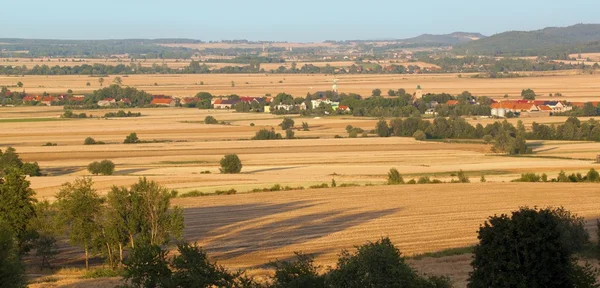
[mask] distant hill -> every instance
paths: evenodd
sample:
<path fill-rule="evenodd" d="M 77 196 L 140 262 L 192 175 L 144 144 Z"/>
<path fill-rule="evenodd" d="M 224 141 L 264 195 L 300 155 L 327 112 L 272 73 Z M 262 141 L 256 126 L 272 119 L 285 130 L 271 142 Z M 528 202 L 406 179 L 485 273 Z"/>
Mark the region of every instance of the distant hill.
<path fill-rule="evenodd" d="M 555 58 L 562 58 L 570 53 L 595 52 L 600 52 L 600 45 L 597 44 L 600 39 L 600 24 L 578 24 L 567 27 L 551 27 L 533 31 L 511 31 L 498 34 L 478 40 L 456 45 L 453 50 L 455 53 L 473 55 L 540 56 L 549 56 Z"/>
<path fill-rule="evenodd" d="M 403 39 L 397 41 L 409 44 L 439 44 L 443 45 L 450 46 L 456 45 L 462 43 L 467 43 L 472 41 L 486 38 L 487 37 L 479 33 L 459 32 L 453 32 L 455 33 L 438 35 L 430 34 L 424 34 L 413 38 Z"/>

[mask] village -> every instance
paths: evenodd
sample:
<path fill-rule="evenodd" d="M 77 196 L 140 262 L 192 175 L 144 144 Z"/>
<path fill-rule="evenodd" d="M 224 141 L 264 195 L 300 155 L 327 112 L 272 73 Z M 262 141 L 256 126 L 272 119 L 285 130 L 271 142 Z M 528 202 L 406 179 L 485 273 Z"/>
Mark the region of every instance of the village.
<path fill-rule="evenodd" d="M 78 107 L 93 108 L 179 107 L 232 110 L 239 112 L 252 112 L 278 114 L 306 114 L 314 109 L 321 108 L 323 115 L 338 114 L 352 114 L 353 108 L 351 102 L 343 100 L 349 95 L 338 93 L 338 85 L 335 79 L 331 90 L 308 93 L 306 98 L 299 97 L 295 98 L 290 94 L 281 93 L 274 97 L 269 94 L 265 96 L 240 96 L 236 95 L 216 96 L 201 92 L 195 97 L 185 97 L 181 98 L 162 95 L 148 95 L 146 101 L 133 101 L 125 96 L 121 95 L 99 99 L 93 99 L 91 95 L 74 95 L 70 94 L 52 95 L 21 95 L 7 91 L 0 95 L 4 106 L 26 105 L 31 106 L 64 106 L 69 109 Z M 425 94 L 420 84 L 412 94 L 405 93 L 409 98 L 406 103 L 393 105 L 413 106 L 426 117 L 438 117 L 442 108 L 453 109 L 457 106 L 465 106 L 481 108 L 471 116 L 499 118 L 526 117 L 538 117 L 558 115 L 564 115 L 576 109 L 583 109 L 586 103 L 596 108 L 600 102 L 571 102 L 564 100 L 516 99 L 508 99 L 498 100 L 487 97 L 482 101 L 482 97 L 471 96 L 467 97 L 442 95 L 432 94 Z M 379 97 L 393 99 L 395 96 L 383 96 L 375 95 L 364 99 Z M 207 101 L 201 108 L 200 101 Z"/>

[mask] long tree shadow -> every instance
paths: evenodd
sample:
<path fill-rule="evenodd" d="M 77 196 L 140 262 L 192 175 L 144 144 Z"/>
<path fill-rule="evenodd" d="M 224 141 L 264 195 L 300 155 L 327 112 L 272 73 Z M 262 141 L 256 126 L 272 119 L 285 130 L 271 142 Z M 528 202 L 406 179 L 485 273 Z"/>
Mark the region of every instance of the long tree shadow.
<path fill-rule="evenodd" d="M 252 171 L 245 172 L 242 174 L 250 174 L 264 172 L 277 171 L 294 169 L 299 168 L 303 168 L 308 166 L 291 166 L 289 167 L 282 167 L 270 168 L 260 169 Z"/>
<path fill-rule="evenodd" d="M 239 221 L 231 218 L 224 223 L 219 220 L 219 216 L 226 212 L 218 210 L 220 207 L 214 207 L 214 212 L 210 218 L 215 221 L 200 220 L 194 223 L 192 219 L 186 221 L 188 230 L 193 230 L 194 234 L 186 233 L 187 240 L 200 241 L 208 253 L 218 255 L 217 259 L 231 259 L 250 253 L 258 251 L 266 251 L 303 243 L 326 236 L 399 211 L 399 208 L 375 211 L 362 212 L 354 212 L 346 210 L 327 211 L 288 217 L 275 214 L 287 212 L 278 207 L 267 208 L 262 205 L 258 205 L 254 207 L 243 207 L 252 210 L 250 214 L 259 213 L 251 216 L 247 214 L 238 217 Z M 313 205 L 294 204 L 284 208 L 299 210 Z M 191 218 L 186 215 L 186 219 Z"/>
<path fill-rule="evenodd" d="M 272 204 L 250 204 L 230 205 L 206 207 L 192 208 L 185 208 L 184 213 L 185 225 L 184 238 L 189 241 L 194 241 L 222 234 L 228 231 L 234 231 L 246 226 L 249 221 L 256 221 L 265 217 L 281 213 L 285 213 L 314 206 L 317 204 L 310 201 L 297 201 L 288 203 Z"/>

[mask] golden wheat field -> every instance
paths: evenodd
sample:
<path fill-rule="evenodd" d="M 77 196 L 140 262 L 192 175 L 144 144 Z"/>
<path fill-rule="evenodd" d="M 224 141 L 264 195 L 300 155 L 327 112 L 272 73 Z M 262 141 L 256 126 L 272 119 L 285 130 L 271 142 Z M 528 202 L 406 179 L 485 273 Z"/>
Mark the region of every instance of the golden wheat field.
<path fill-rule="evenodd" d="M 115 109 L 80 111 L 95 117 L 86 119 L 61 119 L 62 107 L 0 107 L 0 149 L 15 147 L 24 161 L 37 161 L 46 177 L 29 177 L 38 198 L 52 200 L 62 184 L 91 174 L 85 169 L 90 162 L 109 159 L 117 165 L 113 176 L 92 176 L 97 190 L 103 195 L 114 185 L 131 185 L 144 176 L 182 194 L 192 191 L 211 192 L 235 189 L 239 194 L 175 199 L 174 204 L 185 207 L 185 239 L 203 245 L 214 259 L 232 269 L 247 268 L 258 277 L 269 273 L 263 265 L 273 259 L 286 259 L 298 251 L 315 254 L 318 265 L 333 265 L 337 254 L 342 250 L 388 235 L 406 255 L 475 244 L 477 227 L 490 215 L 509 212 L 523 206 L 563 206 L 588 219 L 593 232 L 593 220 L 600 217 L 598 184 L 530 184 L 509 182 L 525 172 L 547 173 L 552 178 L 562 170 L 583 173 L 597 166 L 594 162 L 600 143 L 590 142 L 536 141 L 532 157 L 509 157 L 492 154 L 488 145 L 473 143 L 420 142 L 410 138 L 347 138 L 346 125 L 372 130 L 378 119 L 347 116 L 323 117 L 293 117 L 297 127 L 303 122 L 309 123 L 309 131 L 296 130 L 296 140 L 249 141 L 260 128 L 277 128 L 283 117 L 261 113 L 237 113 L 230 111 L 181 108 L 160 108 L 130 109 L 143 115 L 135 118 L 99 118 Z M 469 255 L 410 261 L 423 273 L 451 275 L 458 287 L 463 287 L 469 270 Z M 473 183 L 463 184 L 384 186 L 387 173 L 391 167 L 397 168 L 406 180 L 427 176 L 445 181 L 450 181 L 458 170 L 464 170 Z M 118 279 L 82 282 L 69 273 L 53 284 L 41 284 L 33 287 L 82 287 L 107 287 L 118 283 Z M 298 190 L 277 192 L 245 193 L 257 188 L 269 188 L 276 184 L 292 187 L 331 184 L 333 179 L 339 185 L 362 185 L 358 187 Z M 219 160 L 228 153 L 238 153 L 244 166 L 241 174 L 229 175 L 219 174 Z M 541 123 L 558 123 L 566 121 L 563 116 L 522 119 L 527 127 L 534 121 Z M 140 139 L 157 143 L 121 144 L 126 136 L 135 131 Z M 83 254 L 76 249 L 58 256 L 61 260 L 80 260 Z M 206 125 L 202 122 L 208 114 L 229 124 Z M 87 136 L 107 143 L 104 145 L 82 145 Z M 467 119 L 473 123 L 490 123 L 491 119 Z M 482 175 L 490 183 L 477 183 Z M 49 141 L 58 146 L 41 146 Z"/>
<path fill-rule="evenodd" d="M 289 93 L 296 97 L 304 97 L 308 93 L 331 90 L 334 78 L 338 79 L 340 93 L 358 93 L 364 96 L 371 95 L 372 89 L 382 89 L 384 96 L 389 89 L 405 88 L 411 94 L 419 84 L 425 93 L 445 93 L 458 94 L 464 91 L 468 91 L 477 96 L 489 96 L 502 100 L 505 94 L 512 99 L 520 98 L 522 89 L 531 88 L 538 94 L 538 98 L 575 101 L 597 101 L 600 97 L 600 74 L 582 74 L 576 70 L 555 72 L 535 73 L 530 77 L 502 79 L 476 79 L 465 73 L 461 78 L 456 74 L 383 75 L 339 75 L 271 74 L 206 74 L 184 75 L 140 75 L 120 76 L 124 85 L 138 88 L 154 94 L 171 95 L 181 97 L 192 96 L 201 91 L 209 92 L 215 95 L 226 95 L 233 94 L 253 96 L 275 95 L 282 92 Z M 75 94 L 88 93 L 101 87 L 97 78 L 83 75 L 69 75 L 67 76 L 0 76 L 0 86 L 9 86 L 10 90 L 32 93 L 65 93 L 71 88 Z M 112 75 L 104 78 L 104 86 L 109 85 L 118 76 Z M 562 93 L 562 97 L 549 97 L 550 93 Z M 16 84 L 20 81 L 24 84 L 24 88 L 17 88 Z M 89 82 L 91 86 L 85 86 Z"/>

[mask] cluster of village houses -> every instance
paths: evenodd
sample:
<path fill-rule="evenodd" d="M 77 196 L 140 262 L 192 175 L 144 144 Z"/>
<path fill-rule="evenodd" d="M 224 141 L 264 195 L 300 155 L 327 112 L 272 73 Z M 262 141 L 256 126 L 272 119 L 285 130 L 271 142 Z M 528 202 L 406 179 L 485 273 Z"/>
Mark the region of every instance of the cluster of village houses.
<path fill-rule="evenodd" d="M 541 115 L 548 115 L 552 113 L 560 113 L 570 111 L 574 107 L 583 108 L 584 102 L 551 101 L 537 100 L 512 100 L 496 101 L 492 100 L 491 109 L 491 116 L 494 117 L 504 118 L 511 114 L 520 114 L 525 113 L 530 116 Z M 296 104 L 286 104 L 270 105 L 274 98 L 272 97 L 241 97 L 238 99 L 231 99 L 219 97 L 213 97 L 211 104 L 214 109 L 233 109 L 237 103 L 246 103 L 252 106 L 259 103 L 258 107 L 264 107 L 262 112 L 269 113 L 278 110 L 295 111 L 308 109 L 306 103 Z M 78 95 L 68 96 L 62 95 L 60 96 L 27 96 L 22 99 L 24 103 L 35 101 L 49 106 L 56 105 L 60 102 L 67 101 L 74 103 L 84 102 L 84 95 Z M 168 96 L 156 95 L 153 99 L 150 104 L 156 106 L 175 107 L 179 104 L 190 104 L 200 100 L 194 97 L 188 97 L 180 99 Z M 322 104 L 329 105 L 335 111 L 339 111 L 350 112 L 350 108 L 324 97 L 325 92 L 322 92 L 322 97 L 317 99 L 311 100 L 312 107 L 321 107 Z M 118 101 L 112 98 L 106 98 L 97 102 L 97 106 L 104 107 L 130 105 L 131 101 L 125 98 Z M 450 106 L 458 105 L 459 100 L 450 100 L 445 103 L 432 102 L 427 103 L 428 109 L 425 113 L 435 115 L 435 109 L 438 105 L 443 104 Z M 422 98 L 423 94 L 419 85 L 414 95 L 414 100 Z M 479 105 L 475 101 L 468 103 L 474 105 Z M 599 103 L 591 103 L 596 107 Z"/>

